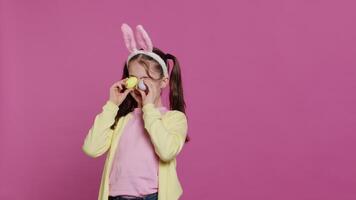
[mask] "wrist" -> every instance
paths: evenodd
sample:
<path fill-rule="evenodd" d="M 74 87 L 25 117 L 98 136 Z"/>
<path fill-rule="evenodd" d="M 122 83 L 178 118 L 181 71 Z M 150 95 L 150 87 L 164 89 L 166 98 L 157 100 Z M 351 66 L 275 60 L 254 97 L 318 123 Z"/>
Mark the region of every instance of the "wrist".
<path fill-rule="evenodd" d="M 147 103 L 143 105 L 142 108 L 143 112 L 150 110 L 155 108 L 155 105 L 152 103 Z"/>
<path fill-rule="evenodd" d="M 149 106 L 147 107 L 153 107 L 151 106 L 155 107 L 154 103 L 148 102 L 150 103 L 144 103 L 142 106 L 142 108 L 145 107 Z"/>
<path fill-rule="evenodd" d="M 104 110 L 107 111 L 116 113 L 119 109 L 119 106 L 117 104 L 110 100 L 107 100 L 104 106 L 103 107 Z"/>
<path fill-rule="evenodd" d="M 114 105 L 119 106 L 119 102 L 117 102 L 113 100 L 110 99 L 106 102 L 109 102 L 111 104 L 116 104 Z"/>

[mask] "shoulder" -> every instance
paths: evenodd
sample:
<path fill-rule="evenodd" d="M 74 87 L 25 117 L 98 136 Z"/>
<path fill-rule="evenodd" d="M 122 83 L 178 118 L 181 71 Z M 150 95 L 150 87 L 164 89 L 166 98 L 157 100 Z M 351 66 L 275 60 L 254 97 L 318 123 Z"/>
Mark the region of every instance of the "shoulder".
<path fill-rule="evenodd" d="M 162 117 L 163 118 L 167 120 L 187 120 L 186 114 L 180 111 L 176 110 L 169 110 L 165 112 Z"/>
<path fill-rule="evenodd" d="M 188 127 L 188 123 L 186 114 L 183 112 L 176 110 L 170 110 L 168 111 L 162 115 L 162 120 L 165 125 L 170 128 L 175 129 L 183 130 L 184 132 L 186 131 Z"/>

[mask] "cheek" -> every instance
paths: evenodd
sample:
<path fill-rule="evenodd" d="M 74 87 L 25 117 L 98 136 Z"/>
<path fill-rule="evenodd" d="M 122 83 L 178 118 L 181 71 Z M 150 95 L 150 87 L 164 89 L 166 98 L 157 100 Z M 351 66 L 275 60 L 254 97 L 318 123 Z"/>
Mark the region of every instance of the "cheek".
<path fill-rule="evenodd" d="M 160 84 L 155 84 L 151 85 L 153 86 L 155 90 L 159 92 L 159 91 L 161 88 L 160 89 Z"/>

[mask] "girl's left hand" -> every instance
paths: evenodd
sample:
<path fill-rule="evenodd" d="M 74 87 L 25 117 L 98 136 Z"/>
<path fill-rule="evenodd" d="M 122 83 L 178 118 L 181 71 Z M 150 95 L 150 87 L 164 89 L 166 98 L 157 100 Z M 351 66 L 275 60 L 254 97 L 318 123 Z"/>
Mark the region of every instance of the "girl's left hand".
<path fill-rule="evenodd" d="M 154 103 L 160 95 L 158 90 L 154 86 L 152 82 L 153 81 L 149 79 L 145 79 L 143 80 L 144 84 L 148 87 L 148 92 L 146 95 L 145 91 L 143 91 L 139 89 L 138 90 L 140 93 L 142 98 L 142 102 L 143 106 L 149 103 L 155 104 Z"/>

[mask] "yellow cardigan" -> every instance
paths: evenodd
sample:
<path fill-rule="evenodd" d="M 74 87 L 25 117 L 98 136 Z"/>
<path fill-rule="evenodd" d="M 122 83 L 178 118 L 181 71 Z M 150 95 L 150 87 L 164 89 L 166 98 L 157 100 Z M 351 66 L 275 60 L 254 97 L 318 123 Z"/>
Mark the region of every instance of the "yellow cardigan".
<path fill-rule="evenodd" d="M 170 110 L 163 114 L 151 103 L 142 106 L 144 126 L 150 137 L 156 153 L 160 157 L 159 166 L 159 172 L 158 200 L 178 200 L 183 192 L 176 170 L 176 157 L 182 149 L 186 138 L 188 128 L 186 114 L 177 110 Z M 109 176 L 115 151 L 124 127 L 132 116 L 132 112 L 120 118 L 114 131 L 109 128 L 114 122 L 115 117 L 119 108 L 116 104 L 109 100 L 106 103 L 102 108 L 102 112 L 96 115 L 94 122 L 84 140 L 82 148 L 86 155 L 94 158 L 100 156 L 108 151 L 105 162 L 101 179 L 98 200 L 108 200 L 109 192 Z"/>

